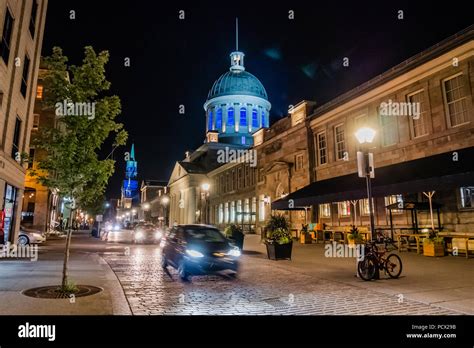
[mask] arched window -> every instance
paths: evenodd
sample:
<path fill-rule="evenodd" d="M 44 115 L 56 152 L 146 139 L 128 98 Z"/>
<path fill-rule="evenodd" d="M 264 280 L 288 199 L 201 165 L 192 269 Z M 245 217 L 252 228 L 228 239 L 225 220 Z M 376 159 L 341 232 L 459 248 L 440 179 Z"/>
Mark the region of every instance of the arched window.
<path fill-rule="evenodd" d="M 265 116 L 265 112 L 266 111 L 262 110 L 261 119 L 262 127 L 268 127 L 268 121 L 266 117 Z"/>
<path fill-rule="evenodd" d="M 212 111 L 209 111 L 208 120 L 208 129 L 209 131 L 212 130 L 213 124 L 213 115 Z"/>
<path fill-rule="evenodd" d="M 240 109 L 240 126 L 247 126 L 247 114 L 245 106 Z"/>
<path fill-rule="evenodd" d="M 216 129 L 220 131 L 222 127 L 222 110 L 220 107 L 217 111 L 216 116 Z"/>
<path fill-rule="evenodd" d="M 253 109 L 252 114 L 252 127 L 254 128 L 258 128 L 259 126 L 258 121 L 258 117 L 257 110 L 255 109 Z"/>
<path fill-rule="evenodd" d="M 227 126 L 230 126 L 228 127 L 234 126 L 235 123 L 234 118 L 234 108 L 232 107 L 231 106 L 228 110 Z"/>

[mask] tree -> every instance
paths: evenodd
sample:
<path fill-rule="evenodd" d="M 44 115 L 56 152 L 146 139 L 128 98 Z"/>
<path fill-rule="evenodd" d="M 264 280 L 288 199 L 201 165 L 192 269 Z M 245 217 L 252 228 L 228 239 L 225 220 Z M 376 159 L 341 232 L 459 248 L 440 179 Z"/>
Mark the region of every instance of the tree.
<path fill-rule="evenodd" d="M 51 56 L 45 58 L 47 73 L 44 80 L 44 101 L 48 108 L 56 108 L 57 122 L 56 127 L 44 128 L 34 144 L 37 148 L 45 150 L 47 155 L 39 161 L 37 170 L 32 173 L 43 185 L 51 189 L 58 190 L 60 194 L 73 202 L 71 216 L 73 216 L 75 209 L 94 206 L 98 199 L 102 198 L 109 179 L 114 171 L 115 161 L 108 158 L 99 160 L 98 152 L 111 133 L 115 133 L 114 148 L 124 145 L 128 136 L 121 123 L 117 123 L 113 120 L 121 113 L 121 104 L 118 96 L 105 94 L 111 87 L 105 76 L 105 67 L 110 55 L 106 50 L 97 54 L 92 47 L 87 46 L 81 66 L 68 65 L 68 59 L 59 47 L 54 48 Z M 71 238 L 71 225 L 69 224 L 63 269 L 62 290 L 67 289 L 68 281 L 67 271 Z"/>

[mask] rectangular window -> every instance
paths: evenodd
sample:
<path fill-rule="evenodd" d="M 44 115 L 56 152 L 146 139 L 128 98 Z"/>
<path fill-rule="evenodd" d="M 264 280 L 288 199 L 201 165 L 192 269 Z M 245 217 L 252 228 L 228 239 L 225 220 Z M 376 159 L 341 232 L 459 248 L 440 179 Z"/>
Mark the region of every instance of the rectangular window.
<path fill-rule="evenodd" d="M 242 167 L 239 167 L 237 173 L 238 171 L 238 185 L 239 187 L 237 188 L 242 189 L 243 187 L 243 182 Z"/>
<path fill-rule="evenodd" d="M 249 198 L 246 198 L 244 202 L 244 220 L 245 222 L 249 222 L 250 208 L 250 202 Z"/>
<path fill-rule="evenodd" d="M 335 136 L 335 142 L 336 160 L 343 160 L 345 156 L 346 149 L 345 145 L 344 126 L 345 125 L 334 126 Z"/>
<path fill-rule="evenodd" d="M 397 116 L 389 115 L 380 115 L 380 120 L 382 132 L 382 146 L 389 146 L 398 143 L 398 127 Z"/>
<path fill-rule="evenodd" d="M 339 217 L 349 217 L 351 214 L 351 203 L 348 201 L 344 201 L 342 202 L 338 202 L 338 211 Z"/>
<path fill-rule="evenodd" d="M 32 129 L 34 130 L 38 130 L 39 128 L 40 119 L 40 115 L 38 114 L 34 114 L 33 117 L 33 125 Z"/>
<path fill-rule="evenodd" d="M 252 223 L 255 223 L 256 219 L 257 200 L 257 198 L 256 197 L 252 197 L 251 214 L 251 219 Z"/>
<path fill-rule="evenodd" d="M 33 168 L 33 164 L 35 155 L 35 148 L 31 147 L 30 146 L 29 154 L 28 165 L 28 169 L 29 169 Z"/>
<path fill-rule="evenodd" d="M 240 200 L 237 201 L 236 214 L 236 221 L 241 224 L 243 215 L 242 212 L 242 201 Z"/>
<path fill-rule="evenodd" d="M 331 205 L 330 203 L 326 203 L 324 204 L 320 204 L 319 207 L 319 213 L 321 218 L 329 218 L 331 215 Z"/>
<path fill-rule="evenodd" d="M 428 134 L 427 125 L 427 119 L 425 107 L 424 96 L 424 91 L 422 90 L 408 96 L 408 101 L 411 105 L 413 111 L 414 105 L 418 104 L 420 106 L 415 109 L 418 109 L 420 114 L 418 115 L 410 116 L 410 120 L 412 132 L 412 137 L 417 138 Z"/>
<path fill-rule="evenodd" d="M 298 171 L 302 169 L 303 169 L 303 165 L 304 159 L 303 154 L 300 154 L 296 156 L 295 161 L 295 170 Z"/>
<path fill-rule="evenodd" d="M 392 204 L 397 203 L 400 208 L 404 207 L 403 206 L 403 196 L 400 194 L 396 195 L 392 195 L 387 197 L 385 197 L 385 205 L 387 206 Z M 392 209 L 392 213 L 396 213 L 398 214 L 403 212 L 403 210 L 401 209 Z"/>
<path fill-rule="evenodd" d="M 318 164 L 322 165 L 327 163 L 327 148 L 326 133 L 322 132 L 317 134 L 317 138 Z"/>
<path fill-rule="evenodd" d="M 23 97 L 26 97 L 27 90 L 28 84 L 29 71 L 30 61 L 29 57 L 26 54 L 24 60 L 23 64 L 23 68 L 22 79 L 21 84 L 20 91 Z"/>
<path fill-rule="evenodd" d="M 368 216 L 370 215 L 369 206 L 369 200 L 367 199 L 361 199 L 360 201 L 359 199 L 359 204 L 360 214 L 363 216 Z M 372 207 L 374 207 L 374 202 L 372 198 Z"/>
<path fill-rule="evenodd" d="M 450 78 L 444 81 L 443 85 L 444 89 L 444 94 L 448 118 L 450 127 L 453 127 L 469 122 L 467 108 L 466 97 L 464 91 L 464 82 L 463 75 L 461 74 Z"/>
<path fill-rule="evenodd" d="M 37 15 L 38 5 L 36 0 L 33 0 L 33 2 L 31 12 L 29 27 L 29 30 L 32 38 L 34 38 L 36 25 L 36 19 Z"/>
<path fill-rule="evenodd" d="M 461 187 L 460 189 L 461 207 L 464 208 L 474 208 L 474 186 L 469 186 L 471 187 Z"/>
<path fill-rule="evenodd" d="M 43 99 L 43 85 L 37 85 L 37 93 L 36 98 L 39 99 Z"/>
<path fill-rule="evenodd" d="M 264 196 L 263 194 L 259 196 L 259 221 L 265 221 L 265 194 Z"/>
<path fill-rule="evenodd" d="M 235 201 L 232 201 L 230 204 L 230 222 L 233 223 L 235 222 Z"/>
<path fill-rule="evenodd" d="M 13 141 L 11 155 L 12 158 L 15 159 L 17 158 L 17 153 L 18 155 L 20 151 L 19 147 L 20 137 L 21 127 L 22 121 L 17 117 L 15 121 L 15 125 L 13 137 Z"/>
<path fill-rule="evenodd" d="M 219 224 L 221 224 L 223 223 L 224 216 L 223 213 L 223 204 L 221 204 L 223 203 L 219 204 L 219 220 L 218 218 Z"/>
<path fill-rule="evenodd" d="M 250 184 L 250 167 L 246 165 L 244 167 L 245 174 L 245 178 L 244 187 L 248 187 Z"/>
<path fill-rule="evenodd" d="M 229 204 L 227 201 L 224 206 L 224 222 L 227 224 L 229 221 Z"/>
<path fill-rule="evenodd" d="M 8 66 L 9 59 L 11 47 L 11 41 L 13 29 L 14 21 L 12 16 L 8 7 L 6 7 L 6 11 L 4 20 L 3 24 L 3 28 L 1 40 L 0 45 L 0 54 L 6 66 Z"/>

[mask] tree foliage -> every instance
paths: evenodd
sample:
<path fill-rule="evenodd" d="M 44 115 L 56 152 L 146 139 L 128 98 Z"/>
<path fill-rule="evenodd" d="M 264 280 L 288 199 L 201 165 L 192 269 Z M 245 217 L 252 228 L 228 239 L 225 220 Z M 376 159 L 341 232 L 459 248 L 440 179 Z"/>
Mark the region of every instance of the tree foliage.
<path fill-rule="evenodd" d="M 98 199 L 102 197 L 109 179 L 114 171 L 115 160 L 109 159 L 99 159 L 98 153 L 104 143 L 111 133 L 115 135 L 114 146 L 124 145 L 128 136 L 121 123 L 116 123 L 115 119 L 121 112 L 120 97 L 106 93 L 110 88 L 110 84 L 105 75 L 105 67 L 110 56 L 106 50 L 97 54 L 92 47 L 87 46 L 85 50 L 84 58 L 81 65 L 68 65 L 68 59 L 63 53 L 61 48 L 55 47 L 51 56 L 45 58 L 47 72 L 44 81 L 44 101 L 48 108 L 55 108 L 56 103 L 94 103 L 95 109 L 95 114 L 93 118 L 83 115 L 73 115 L 57 117 L 57 127 L 43 128 L 34 145 L 38 148 L 46 150 L 47 155 L 39 161 L 37 169 L 32 174 L 44 185 L 52 189 L 57 189 L 62 196 L 74 198 L 78 208 L 94 206 Z"/>

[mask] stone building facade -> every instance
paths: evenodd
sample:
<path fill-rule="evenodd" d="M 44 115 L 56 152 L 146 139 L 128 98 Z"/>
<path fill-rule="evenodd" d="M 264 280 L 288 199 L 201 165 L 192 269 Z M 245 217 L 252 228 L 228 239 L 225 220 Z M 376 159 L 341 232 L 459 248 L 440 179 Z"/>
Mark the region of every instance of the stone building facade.
<path fill-rule="evenodd" d="M 469 28 L 408 60 L 351 91 L 316 109 L 309 123 L 312 135 L 314 150 L 313 157 L 315 182 L 357 172 L 356 152 L 359 146 L 354 134 L 358 128 L 368 126 L 377 131 L 371 151 L 374 155 L 376 176 L 378 168 L 445 153 L 452 153 L 454 161 L 458 150 L 474 147 L 474 115 L 473 111 L 474 79 L 474 29 Z M 441 213 L 442 225 L 449 231 L 474 231 L 474 182 L 472 185 L 462 188 L 436 191 L 433 200 L 442 204 Z M 320 204 L 316 212 L 317 220 L 333 226 L 353 224 L 369 225 L 368 200 L 362 199 L 354 202 L 343 201 Z M 386 206 L 391 203 L 405 201 L 427 201 L 422 192 L 405 194 L 401 191 L 399 195 L 374 198 L 375 218 L 376 227 L 389 225 L 389 218 Z M 393 105 L 405 103 L 420 103 L 419 117 L 381 112 L 389 103 Z M 399 227 L 409 227 L 411 223 L 411 213 L 401 210 L 392 212 L 394 223 Z M 425 212 L 419 216 L 419 226 L 429 226 L 429 213 Z M 472 161 L 474 158 L 463 158 L 459 161 Z"/>
<path fill-rule="evenodd" d="M 0 243 L 16 241 L 20 225 L 22 200 L 27 163 L 23 163 L 21 154 L 29 152 L 30 136 L 34 121 L 34 105 L 37 91 L 36 87 L 47 7 L 47 0 L 0 0 L 0 129 L 0 211 L 2 215 L 3 227 L 0 231 Z"/>

